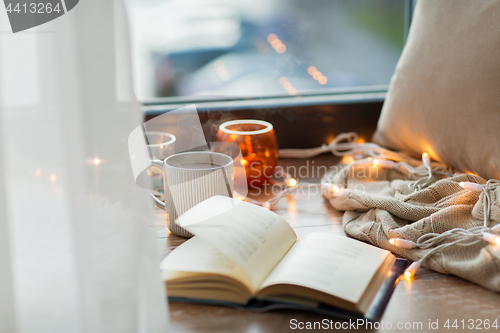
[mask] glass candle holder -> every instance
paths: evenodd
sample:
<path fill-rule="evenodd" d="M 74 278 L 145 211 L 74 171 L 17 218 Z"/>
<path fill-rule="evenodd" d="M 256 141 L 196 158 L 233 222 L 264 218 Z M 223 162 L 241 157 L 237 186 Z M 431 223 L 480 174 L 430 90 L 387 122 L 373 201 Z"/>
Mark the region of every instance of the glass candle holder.
<path fill-rule="evenodd" d="M 145 132 L 147 139 L 147 146 L 151 154 L 152 159 L 159 160 L 163 160 L 168 157 L 174 153 L 174 149 L 176 138 L 173 134 L 162 132 L 148 131 Z M 161 170 L 155 167 L 149 167 L 147 171 L 147 175 L 152 179 L 153 186 L 153 190 L 159 192 L 163 192 L 163 178 Z"/>
<path fill-rule="evenodd" d="M 272 177 L 278 161 L 278 146 L 275 133 L 272 124 L 265 121 L 257 120 L 232 120 L 224 123 L 220 125 L 216 140 L 218 142 L 226 142 L 238 145 L 242 153 L 242 159 L 238 162 L 245 167 L 247 183 L 250 187 L 261 187 L 267 180 Z"/>

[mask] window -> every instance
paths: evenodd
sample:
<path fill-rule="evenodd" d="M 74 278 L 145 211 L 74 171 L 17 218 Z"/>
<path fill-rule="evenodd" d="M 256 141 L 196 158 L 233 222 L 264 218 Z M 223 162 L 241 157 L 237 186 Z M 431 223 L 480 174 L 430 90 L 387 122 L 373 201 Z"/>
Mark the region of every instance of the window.
<path fill-rule="evenodd" d="M 274 97 L 313 96 L 360 90 L 385 91 L 403 47 L 405 35 L 405 19 L 409 1 L 395 0 L 178 0 L 127 0 L 133 44 L 134 68 L 137 95 L 142 102 L 161 97 L 163 102 L 197 101 L 250 98 L 263 99 Z"/>

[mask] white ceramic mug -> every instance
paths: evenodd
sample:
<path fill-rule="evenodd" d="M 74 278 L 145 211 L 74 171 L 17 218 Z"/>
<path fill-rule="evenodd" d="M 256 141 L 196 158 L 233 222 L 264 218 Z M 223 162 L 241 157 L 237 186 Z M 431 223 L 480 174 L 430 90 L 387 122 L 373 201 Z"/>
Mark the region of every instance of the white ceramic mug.
<path fill-rule="evenodd" d="M 167 225 L 168 229 L 174 234 L 186 237 L 190 237 L 193 235 L 175 223 L 175 219 L 189 209 L 204 200 L 216 195 L 228 196 L 232 197 L 234 182 L 234 172 L 233 159 L 229 156 L 224 154 L 212 152 L 186 152 L 173 155 L 168 157 L 163 161 L 157 160 L 152 160 L 151 164 L 162 169 L 164 180 L 164 193 L 165 203 L 153 196 L 157 206 L 164 209 L 166 213 Z"/>

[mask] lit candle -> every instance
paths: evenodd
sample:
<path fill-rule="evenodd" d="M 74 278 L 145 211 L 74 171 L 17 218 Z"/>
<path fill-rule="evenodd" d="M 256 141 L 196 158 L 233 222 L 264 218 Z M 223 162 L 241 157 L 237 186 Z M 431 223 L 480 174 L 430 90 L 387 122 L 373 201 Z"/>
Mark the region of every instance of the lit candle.
<path fill-rule="evenodd" d="M 235 120 L 226 122 L 220 125 L 216 141 L 221 142 L 233 143 L 237 145 L 241 151 L 243 158 L 235 166 L 235 186 L 238 179 L 238 164 L 244 167 L 247 184 L 251 186 L 262 186 L 266 180 L 272 177 L 278 160 L 278 146 L 273 127 L 270 123 L 259 120 Z M 224 148 L 230 150 L 228 146 L 220 145 L 217 149 L 218 152 L 225 153 Z"/>

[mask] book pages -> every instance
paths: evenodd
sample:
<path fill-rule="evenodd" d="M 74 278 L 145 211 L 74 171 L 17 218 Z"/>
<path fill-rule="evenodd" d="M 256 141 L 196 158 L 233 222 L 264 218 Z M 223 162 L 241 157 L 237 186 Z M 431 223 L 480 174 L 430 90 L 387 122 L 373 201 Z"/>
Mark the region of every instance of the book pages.
<path fill-rule="evenodd" d="M 292 284 L 314 289 L 354 303 L 358 302 L 379 268 L 384 263 L 390 252 L 346 237 L 323 233 L 311 233 L 300 238 L 262 285 L 261 289 L 277 284 Z"/>
<path fill-rule="evenodd" d="M 256 205 L 221 196 L 215 196 L 193 207 L 178 220 L 181 226 L 199 238 L 212 245 L 236 263 L 244 272 L 248 278 L 253 290 L 257 288 L 269 274 L 296 241 L 296 236 L 293 230 L 285 220 L 276 214 Z M 210 213 L 215 211 L 223 212 L 216 215 Z M 202 219 L 208 215 L 212 217 L 206 219 Z M 196 223 L 189 223 L 196 220 Z"/>

